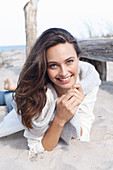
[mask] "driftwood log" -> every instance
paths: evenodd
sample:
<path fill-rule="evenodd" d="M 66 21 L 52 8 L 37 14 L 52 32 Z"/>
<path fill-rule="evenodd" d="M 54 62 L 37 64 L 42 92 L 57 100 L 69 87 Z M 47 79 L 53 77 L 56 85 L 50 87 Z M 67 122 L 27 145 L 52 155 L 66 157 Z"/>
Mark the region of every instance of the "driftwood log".
<path fill-rule="evenodd" d="M 29 3 L 28 1 L 24 7 L 25 19 L 25 23 L 26 39 L 26 55 L 28 58 L 28 56 L 30 52 L 32 47 L 36 41 L 37 37 L 37 0 L 30 0 Z"/>
<path fill-rule="evenodd" d="M 100 75 L 100 77 L 102 81 L 106 81 L 107 69 L 107 62 L 109 61 L 113 61 L 113 38 L 103 38 L 99 39 L 80 40 L 78 41 L 81 49 L 82 51 L 82 55 L 80 59 L 80 60 L 89 62 L 89 63 L 93 64 L 99 73 Z"/>

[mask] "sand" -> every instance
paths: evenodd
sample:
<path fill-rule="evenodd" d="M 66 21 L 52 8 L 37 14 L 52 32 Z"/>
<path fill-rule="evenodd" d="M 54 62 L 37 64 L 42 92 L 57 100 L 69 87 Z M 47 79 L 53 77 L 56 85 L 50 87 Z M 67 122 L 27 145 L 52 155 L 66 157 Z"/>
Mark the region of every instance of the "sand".
<path fill-rule="evenodd" d="M 23 136 L 23 131 L 0 139 L 0 170 L 32 170 L 30 169 L 37 170 L 113 170 L 113 63 L 108 63 L 108 75 L 107 82 L 103 82 L 99 90 L 97 99 L 96 104 L 94 109 L 95 119 L 91 133 L 91 142 L 81 142 L 74 140 L 72 140 L 71 144 L 66 148 L 53 151 L 38 155 L 38 156 L 33 158 L 29 157 L 26 139 Z M 8 77 L 12 78 L 16 82 L 18 78 L 18 75 L 25 60 L 25 52 L 23 51 L 16 50 L 11 52 L 5 52 L 0 54 L 0 90 L 3 90 L 3 81 Z M 3 105 L 0 108 L 0 119 L 1 121 L 6 113 L 6 109 Z"/>

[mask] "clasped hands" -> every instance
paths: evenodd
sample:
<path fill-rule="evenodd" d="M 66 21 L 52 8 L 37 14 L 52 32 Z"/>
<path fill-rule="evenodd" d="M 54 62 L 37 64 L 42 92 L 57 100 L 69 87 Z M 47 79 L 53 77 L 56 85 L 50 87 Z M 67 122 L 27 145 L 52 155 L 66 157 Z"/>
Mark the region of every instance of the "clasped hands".
<path fill-rule="evenodd" d="M 61 126 L 64 126 L 66 122 L 67 122 L 73 117 L 76 112 L 78 107 L 82 102 L 84 98 L 83 90 L 80 84 L 76 84 L 69 90 L 68 91 L 68 92 L 60 97 L 57 101 L 56 115 L 60 122 Z"/>

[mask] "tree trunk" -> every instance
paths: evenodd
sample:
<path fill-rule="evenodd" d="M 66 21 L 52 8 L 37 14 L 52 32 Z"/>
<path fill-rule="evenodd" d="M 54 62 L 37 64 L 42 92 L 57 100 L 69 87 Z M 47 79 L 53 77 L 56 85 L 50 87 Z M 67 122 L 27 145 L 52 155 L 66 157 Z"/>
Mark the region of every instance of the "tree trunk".
<path fill-rule="evenodd" d="M 29 54 L 31 49 L 35 42 L 37 38 L 37 1 L 39 0 L 31 0 L 25 5 L 24 9 L 25 17 L 25 23 L 26 39 L 26 56 L 28 57 Z"/>

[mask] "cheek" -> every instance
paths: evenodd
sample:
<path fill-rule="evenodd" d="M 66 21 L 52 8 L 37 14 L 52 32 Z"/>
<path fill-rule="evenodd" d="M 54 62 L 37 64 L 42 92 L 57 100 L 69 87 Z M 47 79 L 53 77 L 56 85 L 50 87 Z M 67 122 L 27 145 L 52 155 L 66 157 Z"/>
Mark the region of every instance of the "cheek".
<path fill-rule="evenodd" d="M 78 74 L 78 63 L 77 63 L 74 65 L 73 66 L 71 69 L 72 72 L 76 74 L 77 72 Z"/>
<path fill-rule="evenodd" d="M 73 67 L 72 70 L 74 73 L 78 72 L 78 65 L 77 67 Z"/>

